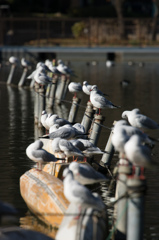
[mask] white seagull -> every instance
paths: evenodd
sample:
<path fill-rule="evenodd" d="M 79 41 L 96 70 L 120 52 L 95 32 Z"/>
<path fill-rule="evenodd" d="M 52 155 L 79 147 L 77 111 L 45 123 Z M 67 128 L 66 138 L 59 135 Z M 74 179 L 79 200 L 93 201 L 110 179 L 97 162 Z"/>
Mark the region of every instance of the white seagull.
<path fill-rule="evenodd" d="M 144 145 L 143 146 L 141 137 L 139 135 L 135 134 L 127 141 L 124 147 L 125 153 L 127 158 L 132 164 L 136 166 L 149 168 L 150 167 L 154 164 L 152 164 L 151 153 L 151 149 L 146 145 Z"/>
<path fill-rule="evenodd" d="M 46 130 L 49 130 L 49 127 L 47 123 L 46 124 L 46 120 L 48 116 L 47 112 L 44 110 L 43 109 L 41 116 L 41 123 Z"/>
<path fill-rule="evenodd" d="M 159 128 L 159 124 L 150 118 L 140 113 L 140 110 L 137 108 L 134 109 L 130 111 L 125 111 L 122 113 L 122 117 L 123 119 L 127 119 L 130 124 L 135 127 L 137 127 L 141 129 L 157 129 Z"/>
<path fill-rule="evenodd" d="M 146 143 L 153 147 L 154 143 L 150 138 L 149 138 L 147 134 L 144 133 L 139 129 L 135 127 L 128 125 L 127 121 L 125 120 L 118 120 L 115 125 L 113 130 L 113 134 L 111 140 L 114 147 L 116 151 L 118 151 L 121 155 L 124 154 L 124 147 L 125 143 L 129 140 L 132 135 L 138 134 L 142 140 L 143 143 Z"/>
<path fill-rule="evenodd" d="M 84 164 L 75 162 L 71 162 L 69 166 L 69 168 L 73 173 L 75 181 L 76 179 L 80 184 L 85 185 L 90 184 L 94 184 L 99 182 L 108 181 L 109 179 L 105 177 L 102 173 L 97 172 L 94 168 L 87 164 Z"/>
<path fill-rule="evenodd" d="M 44 85 L 51 84 L 52 83 L 52 79 L 46 75 L 46 74 L 42 72 L 37 72 L 37 70 L 34 76 L 35 82 L 39 84 L 39 85 L 43 85 L 44 87 Z"/>
<path fill-rule="evenodd" d="M 85 94 L 90 95 L 91 93 L 91 89 L 93 85 L 88 84 L 87 80 L 86 82 L 85 80 L 83 83 L 82 89 Z M 104 93 L 100 90 L 97 88 L 97 93 L 101 95 L 108 96 L 108 95 Z"/>
<path fill-rule="evenodd" d="M 36 140 L 36 141 L 30 144 L 26 149 L 26 155 L 32 160 L 37 163 L 37 168 L 38 170 L 42 170 L 42 164 L 44 163 L 51 162 L 55 162 L 59 160 L 65 160 L 63 159 L 57 158 L 52 154 L 48 152 L 42 148 L 43 146 L 43 142 L 40 140 Z"/>
<path fill-rule="evenodd" d="M 22 58 L 21 61 L 21 65 L 25 68 L 29 68 L 31 66 L 30 62 L 29 62 L 24 58 Z"/>
<path fill-rule="evenodd" d="M 114 105 L 111 101 L 107 100 L 104 96 L 99 94 L 98 91 L 97 86 L 95 85 L 93 85 L 91 89 L 90 100 L 93 106 L 99 109 L 99 113 L 100 115 L 100 111 L 101 109 L 110 108 L 121 108 L 118 106 Z"/>
<path fill-rule="evenodd" d="M 74 93 L 74 98 L 76 98 L 77 94 L 77 92 L 81 92 L 82 91 L 82 87 L 81 83 L 73 82 L 71 82 L 68 86 L 69 92 Z"/>
<path fill-rule="evenodd" d="M 56 67 L 59 72 L 64 75 L 74 75 L 73 71 L 67 66 L 65 65 L 61 59 L 60 60 L 59 58 L 58 63 L 57 67 Z"/>
<path fill-rule="evenodd" d="M 14 65 L 17 65 L 19 61 L 18 58 L 17 58 L 13 56 L 12 55 L 9 59 L 9 62 Z"/>
<path fill-rule="evenodd" d="M 84 154 L 70 142 L 65 139 L 61 139 L 59 142 L 59 146 L 62 152 L 64 152 L 64 153 L 66 157 L 66 162 L 68 162 L 68 158 L 71 157 L 73 157 L 73 160 L 75 156 L 85 157 L 84 156 Z"/>
<path fill-rule="evenodd" d="M 77 204 L 78 207 L 81 208 L 81 206 L 90 207 L 92 207 L 101 211 L 105 209 L 105 205 L 101 199 L 97 194 L 93 194 L 89 189 L 82 185 L 74 179 L 72 171 L 71 171 L 67 168 L 66 168 L 63 173 L 64 181 L 63 179 L 64 187 L 64 192 L 65 196 L 71 204 L 72 203 Z"/>

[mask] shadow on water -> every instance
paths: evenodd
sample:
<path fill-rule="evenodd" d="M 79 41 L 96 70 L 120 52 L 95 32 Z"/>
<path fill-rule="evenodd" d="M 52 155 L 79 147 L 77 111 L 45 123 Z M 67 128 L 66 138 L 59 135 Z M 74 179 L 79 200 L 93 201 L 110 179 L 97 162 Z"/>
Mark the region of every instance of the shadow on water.
<path fill-rule="evenodd" d="M 6 84 L 0 84 L 0 108 L 1 112 L 0 121 L 0 131 L 1 135 L 0 142 L 0 200 L 8 202 L 27 213 L 27 208 L 20 194 L 19 185 L 19 180 L 20 176 L 34 165 L 32 161 L 27 158 L 25 151 L 28 145 L 44 133 L 34 125 L 34 91 L 24 88 L 20 89 L 12 86 L 6 86 Z M 137 65 L 130 67 L 127 63 L 119 64 L 111 68 L 106 68 L 105 63 L 98 62 L 94 65 L 83 62 L 73 63 L 70 67 L 74 69 L 78 78 L 72 81 L 82 82 L 87 80 L 91 84 L 97 84 L 100 90 L 109 95 L 108 99 L 117 105 L 121 105 L 121 109 L 111 109 L 103 110 L 102 113 L 105 117 L 104 125 L 110 128 L 115 120 L 120 120 L 123 110 L 130 110 L 136 107 L 140 109 L 142 113 L 147 115 L 159 122 L 159 109 L 158 105 L 159 97 L 159 74 L 158 65 L 154 63 L 146 63 L 142 69 Z M 158 191 L 159 185 L 159 175 L 158 173 L 159 167 L 157 167 L 157 171 L 147 170 L 146 175 L 148 188 L 147 190 L 145 206 L 145 234 L 144 239 L 159 239 L 159 210 L 158 203 L 159 195 Z M 55 106 L 53 110 L 61 117 L 67 118 L 71 106 L 72 94 L 67 93 L 66 100 L 62 103 L 61 107 Z M 81 93 L 79 96 L 81 99 L 81 106 L 79 109 L 76 120 L 77 122 L 81 122 L 86 104 L 89 98 Z M 98 145 L 101 149 L 104 149 L 110 133 L 108 129 L 103 127 L 101 133 Z M 153 151 L 153 158 L 157 161 L 159 154 L 158 142 Z M 1 69 L 1 83 L 6 81 L 9 67 L 6 72 Z M 108 187 L 102 186 L 102 196 L 105 202 L 110 200 L 104 197 Z M 155 138 L 159 137 L 159 131 L 151 131 L 150 135 Z M 119 83 L 125 79 L 130 82 L 125 88 Z M 108 211 L 111 222 L 112 209 Z M 114 165 L 116 160 L 112 160 Z M 21 74 L 18 75 L 18 79 L 21 75 Z M 24 226 L 25 222 L 23 218 Z"/>

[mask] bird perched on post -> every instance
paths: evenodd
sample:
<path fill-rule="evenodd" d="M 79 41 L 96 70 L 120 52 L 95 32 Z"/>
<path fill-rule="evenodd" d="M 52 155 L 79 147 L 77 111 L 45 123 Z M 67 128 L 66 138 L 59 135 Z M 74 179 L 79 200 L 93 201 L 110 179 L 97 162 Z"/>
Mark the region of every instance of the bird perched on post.
<path fill-rule="evenodd" d="M 61 160 L 65 161 L 65 159 L 57 158 L 52 154 L 48 152 L 42 148 L 43 146 L 43 142 L 40 140 L 36 140 L 36 141 L 29 145 L 26 150 L 26 155 L 32 160 L 37 163 L 37 169 L 41 171 L 42 169 L 42 165 L 43 163 L 52 162 L 58 162 L 56 161 Z"/>
<path fill-rule="evenodd" d="M 17 65 L 19 62 L 18 58 L 17 58 L 13 56 L 12 55 L 9 59 L 9 62 L 14 65 Z"/>
<path fill-rule="evenodd" d="M 64 185 L 64 193 L 66 197 L 70 203 L 75 203 L 81 210 L 81 206 L 90 207 L 92 207 L 99 210 L 104 210 L 106 206 L 98 195 L 99 194 L 93 193 L 87 188 L 83 185 L 82 185 L 74 179 L 72 171 L 71 171 L 67 168 L 63 171 L 63 175 L 64 179 L 63 181 Z"/>
<path fill-rule="evenodd" d="M 124 111 L 122 114 L 122 118 L 128 120 L 128 121 L 132 126 L 137 127 L 141 129 L 157 129 L 159 128 L 159 124 L 150 118 L 145 115 L 141 114 L 139 109 L 137 108 L 134 109 L 130 111 Z"/>
<path fill-rule="evenodd" d="M 76 179 L 80 184 L 85 185 L 90 184 L 94 184 L 99 182 L 108 181 L 109 179 L 105 177 L 102 173 L 97 172 L 94 168 L 87 164 L 83 164 L 76 162 L 71 162 L 69 166 L 69 168 L 73 173 L 75 181 Z"/>
<path fill-rule="evenodd" d="M 147 145 L 143 145 L 142 143 L 142 139 L 141 138 L 138 134 L 133 134 L 130 139 L 126 142 L 124 148 L 127 159 L 134 165 L 136 166 L 150 168 L 154 165 L 152 160 L 151 157 L 151 150 Z"/>
<path fill-rule="evenodd" d="M 71 82 L 68 86 L 69 92 L 74 93 L 74 98 L 78 97 L 77 96 L 77 92 L 81 92 L 82 91 L 82 87 L 81 83 L 73 82 Z"/>
<path fill-rule="evenodd" d="M 97 90 L 97 86 L 95 85 L 93 85 L 90 91 L 91 91 L 90 98 L 90 100 L 93 106 L 99 109 L 99 114 L 100 116 L 101 109 L 110 108 L 120 108 L 120 106 L 118 106 L 114 105 L 111 101 L 107 100 L 104 96 L 100 95 Z"/>

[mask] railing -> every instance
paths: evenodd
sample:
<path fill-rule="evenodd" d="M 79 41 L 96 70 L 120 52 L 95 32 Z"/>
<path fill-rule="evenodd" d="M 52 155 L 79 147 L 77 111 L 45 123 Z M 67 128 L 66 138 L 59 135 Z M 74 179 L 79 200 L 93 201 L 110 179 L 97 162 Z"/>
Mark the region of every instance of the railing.
<path fill-rule="evenodd" d="M 15 46 L 22 45 L 46 46 L 59 45 L 84 45 L 88 46 L 93 45 L 104 45 L 113 44 L 121 42 L 119 35 L 119 27 L 117 19 L 89 18 L 51 18 L 1 18 L 0 23 L 0 45 L 4 46 L 9 45 Z M 126 37 L 125 40 L 121 40 L 126 44 L 138 44 L 142 43 L 149 44 L 151 43 L 152 30 L 153 18 L 149 19 L 124 19 Z M 84 22 L 84 28 L 81 34 L 78 38 L 75 38 L 72 32 L 72 26 L 78 22 Z M 157 34 L 159 31 L 159 27 L 157 23 Z"/>

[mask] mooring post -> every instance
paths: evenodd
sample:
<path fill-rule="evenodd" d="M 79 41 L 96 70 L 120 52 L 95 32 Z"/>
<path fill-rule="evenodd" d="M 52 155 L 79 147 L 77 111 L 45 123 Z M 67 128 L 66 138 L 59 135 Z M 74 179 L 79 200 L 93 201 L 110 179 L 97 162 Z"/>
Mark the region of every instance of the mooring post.
<path fill-rule="evenodd" d="M 75 120 L 78 110 L 80 101 L 82 100 L 76 97 L 73 97 L 72 102 L 71 108 L 69 113 L 68 120 L 68 121 L 72 123 L 76 121 Z"/>
<path fill-rule="evenodd" d="M 28 68 L 24 68 L 23 71 L 22 75 L 18 84 L 18 87 L 22 87 L 24 85 L 26 77 L 28 70 Z"/>
<path fill-rule="evenodd" d="M 61 104 L 61 101 L 63 97 L 65 87 L 66 83 L 66 76 L 65 75 L 61 75 L 61 79 L 60 83 L 58 87 L 59 88 L 58 91 L 56 98 L 56 102 L 57 104 Z"/>
<path fill-rule="evenodd" d="M 38 110 L 39 106 L 38 108 L 39 102 L 39 91 L 38 93 L 39 89 L 39 84 L 35 82 L 34 85 L 34 93 L 35 91 L 34 100 L 34 123 L 37 124 L 38 124 L 38 119 L 39 117 Z"/>
<path fill-rule="evenodd" d="M 101 130 L 102 126 L 101 125 L 105 119 L 102 115 L 95 114 L 94 117 L 93 123 L 92 125 L 92 129 L 89 137 L 91 142 L 95 145 L 97 145 L 97 144 Z"/>
<path fill-rule="evenodd" d="M 7 81 L 7 85 L 10 85 L 12 81 L 15 70 L 16 66 L 17 65 L 13 64 L 12 63 L 9 75 Z"/>
<path fill-rule="evenodd" d="M 117 202 L 114 208 L 114 214 L 116 230 L 115 235 L 115 240 L 126 240 L 127 228 L 127 181 L 128 175 L 130 175 L 132 171 L 131 165 L 128 165 L 128 164 L 127 160 L 123 159 L 121 159 L 119 160 L 118 173 L 117 183 L 116 187 L 115 198 Z"/>
<path fill-rule="evenodd" d="M 84 127 L 85 128 L 85 132 L 88 133 L 89 129 L 90 129 L 93 118 L 93 114 L 94 112 L 92 103 L 89 101 L 88 100 L 87 105 L 83 118 L 81 123 Z"/>
<path fill-rule="evenodd" d="M 144 208 L 145 199 L 146 182 L 146 178 L 145 180 L 144 176 L 135 176 L 135 174 L 133 178 L 128 178 L 127 182 L 128 196 L 129 194 L 128 203 L 128 213 L 127 232 L 127 240 L 141 240 L 143 239 L 144 219 Z"/>
<path fill-rule="evenodd" d="M 46 106 L 46 99 L 45 95 L 46 91 L 46 87 L 47 86 L 43 85 L 39 88 L 38 92 L 39 94 L 38 110 L 38 126 L 39 128 L 42 127 L 41 120 L 41 115 L 43 110 L 45 110 Z"/>
<path fill-rule="evenodd" d="M 49 108 L 53 108 L 54 100 L 55 100 L 55 96 L 57 85 L 58 76 L 56 74 L 54 77 L 53 75 L 52 85 L 51 86 L 50 93 L 48 101 L 48 106 Z"/>
<path fill-rule="evenodd" d="M 71 80 L 70 77 L 70 75 L 66 75 L 66 82 L 65 87 L 63 93 L 62 100 L 65 99 L 68 89 L 68 86 Z"/>
<path fill-rule="evenodd" d="M 114 153 L 115 152 L 114 147 L 111 140 L 112 138 L 113 133 L 113 129 L 112 129 L 109 136 L 108 140 L 105 147 L 105 151 L 106 151 L 103 155 L 101 161 L 100 161 L 102 165 L 106 166 L 110 166 L 111 161 L 113 157 Z M 113 127 L 115 123 L 115 122 L 114 120 Z"/>

